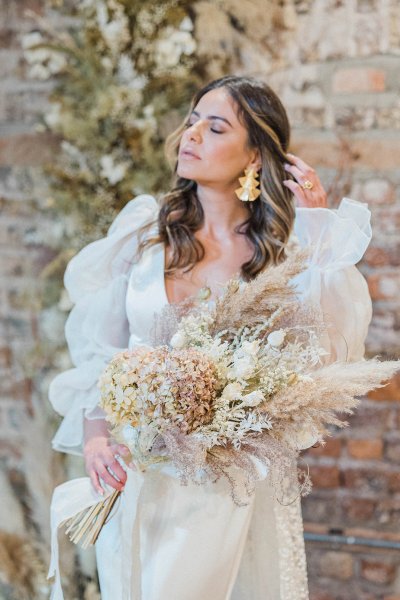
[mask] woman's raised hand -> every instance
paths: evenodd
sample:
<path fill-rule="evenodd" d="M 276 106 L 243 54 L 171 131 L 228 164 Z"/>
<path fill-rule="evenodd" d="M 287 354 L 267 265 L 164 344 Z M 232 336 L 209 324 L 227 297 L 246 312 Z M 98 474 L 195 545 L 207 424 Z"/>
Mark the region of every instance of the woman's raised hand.
<path fill-rule="evenodd" d="M 126 472 L 116 458 L 119 455 L 128 457 L 130 454 L 129 449 L 124 445 L 111 443 L 111 439 L 107 427 L 107 422 L 103 419 L 85 419 L 85 438 L 83 451 L 86 470 L 96 491 L 103 495 L 104 491 L 101 480 L 106 484 L 120 491 L 124 488 L 126 482 L 127 476 Z"/>
<path fill-rule="evenodd" d="M 316 172 L 310 166 L 297 156 L 288 153 L 287 156 L 292 163 L 285 164 L 285 170 L 292 174 L 296 181 L 291 180 L 284 180 L 283 184 L 292 191 L 296 199 L 297 206 L 310 208 L 317 207 L 327 208 L 327 195 Z"/>

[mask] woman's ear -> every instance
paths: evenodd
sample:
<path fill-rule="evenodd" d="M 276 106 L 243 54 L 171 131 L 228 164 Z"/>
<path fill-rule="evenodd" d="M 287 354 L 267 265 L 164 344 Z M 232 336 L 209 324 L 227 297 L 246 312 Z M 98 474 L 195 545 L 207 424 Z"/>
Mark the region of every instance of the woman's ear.
<path fill-rule="evenodd" d="M 252 154 L 251 161 L 248 163 L 247 168 L 253 168 L 257 171 L 261 169 L 262 163 L 260 151 L 257 149 L 255 149 Z"/>

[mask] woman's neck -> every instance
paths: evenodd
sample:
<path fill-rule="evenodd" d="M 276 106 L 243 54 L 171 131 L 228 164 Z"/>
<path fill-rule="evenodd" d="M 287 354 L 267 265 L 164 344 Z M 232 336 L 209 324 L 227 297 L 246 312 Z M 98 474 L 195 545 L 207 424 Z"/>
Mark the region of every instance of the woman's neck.
<path fill-rule="evenodd" d="M 228 236 L 233 234 L 236 227 L 243 223 L 249 217 L 249 212 L 245 204 L 235 196 L 234 191 L 220 190 L 204 186 L 197 185 L 196 193 L 204 212 L 204 223 L 201 229 L 204 236 L 216 239 Z"/>

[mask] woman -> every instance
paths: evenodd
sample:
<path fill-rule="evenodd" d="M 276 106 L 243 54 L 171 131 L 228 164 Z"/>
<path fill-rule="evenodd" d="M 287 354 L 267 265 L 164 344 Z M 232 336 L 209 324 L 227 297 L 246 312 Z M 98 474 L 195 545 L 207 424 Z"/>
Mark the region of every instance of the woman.
<path fill-rule="evenodd" d="M 329 359 L 356 360 L 363 356 L 365 338 L 371 315 L 371 304 L 365 280 L 354 265 L 360 260 L 370 240 L 369 212 L 365 205 L 345 199 L 337 212 L 326 209 L 326 194 L 315 172 L 299 158 L 288 153 L 290 127 L 282 103 L 268 86 L 251 78 L 228 76 L 209 83 L 194 96 L 186 121 L 168 138 L 167 151 L 177 158 L 175 166 L 176 178 L 174 189 L 163 198 L 161 209 L 152 196 L 142 195 L 127 204 L 110 227 L 107 237 L 88 245 L 69 262 L 64 282 L 74 305 L 66 325 L 66 336 L 75 368 L 60 374 L 52 382 L 49 395 L 55 409 L 65 417 L 52 443 L 60 452 L 83 453 L 88 474 L 95 489 L 102 495 L 105 485 L 125 491 L 117 514 L 105 526 L 96 545 L 99 576 L 103 600 L 205 600 L 302 600 L 308 597 L 306 568 L 299 499 L 290 506 L 282 506 L 273 498 L 266 474 L 260 473 L 259 486 L 249 507 L 236 507 L 230 497 L 228 487 L 223 481 L 199 486 L 182 486 L 171 465 L 148 470 L 140 482 L 134 469 L 123 470 L 118 455 L 124 455 L 126 447 L 112 443 L 101 410 L 97 407 L 99 392 L 95 385 L 103 368 L 116 352 L 148 343 L 153 316 L 165 306 L 201 292 L 203 296 L 217 297 L 226 281 L 238 273 L 247 281 L 264 269 L 283 260 L 293 228 L 301 245 L 312 247 L 309 268 L 296 279 L 298 292 L 303 298 L 320 304 L 330 324 L 330 336 L 326 343 Z M 316 443 L 312 432 L 299 432 L 296 444 L 301 449 Z"/>

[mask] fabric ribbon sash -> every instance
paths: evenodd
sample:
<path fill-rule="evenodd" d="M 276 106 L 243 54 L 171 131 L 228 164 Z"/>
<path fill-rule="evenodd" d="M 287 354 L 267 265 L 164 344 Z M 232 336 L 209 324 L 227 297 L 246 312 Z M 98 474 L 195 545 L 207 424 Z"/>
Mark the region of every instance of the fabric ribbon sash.
<path fill-rule="evenodd" d="M 51 552 L 50 565 L 47 578 L 55 577 L 50 600 L 64 600 L 59 565 L 58 529 L 63 522 L 106 498 L 111 494 L 112 489 L 103 496 L 95 491 L 88 476 L 67 481 L 54 489 L 50 510 L 51 518 Z M 128 564 L 123 565 L 125 573 L 122 578 L 124 583 L 123 598 L 120 600 L 141 600 L 140 532 L 140 524 L 138 518 L 140 499 L 144 478 L 142 473 L 134 471 L 129 473 L 127 484 L 131 489 L 129 495 L 130 511 L 123 510 L 124 525 L 122 529 L 123 556 Z M 134 579 L 132 582 L 130 575 L 133 569 Z M 125 492 L 122 497 L 124 501 Z"/>

